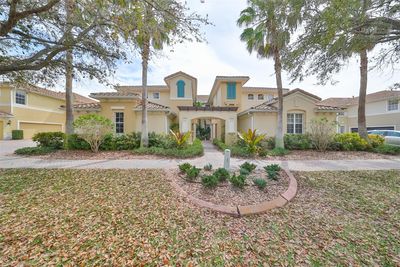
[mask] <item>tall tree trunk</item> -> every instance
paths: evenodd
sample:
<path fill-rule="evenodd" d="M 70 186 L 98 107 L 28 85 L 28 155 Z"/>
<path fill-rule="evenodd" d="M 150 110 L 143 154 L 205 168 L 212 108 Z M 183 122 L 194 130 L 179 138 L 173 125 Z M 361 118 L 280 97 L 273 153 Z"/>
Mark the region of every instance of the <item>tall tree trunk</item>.
<path fill-rule="evenodd" d="M 275 48 L 274 53 L 274 63 L 276 81 L 278 93 L 278 115 L 277 130 L 275 140 L 275 148 L 284 148 L 283 129 L 283 93 L 282 82 L 281 71 L 282 69 L 280 55 L 279 49 Z"/>
<path fill-rule="evenodd" d="M 65 85 L 66 107 L 66 134 L 74 134 L 73 123 L 74 118 L 73 113 L 73 94 L 72 90 L 73 78 L 73 57 L 72 50 L 70 49 L 66 51 L 66 60 L 65 81 L 66 81 Z M 71 28 L 70 24 L 71 20 L 71 14 L 73 10 L 74 0 L 66 0 L 65 3 L 66 12 L 67 28 L 68 34 L 67 32 L 68 39 L 72 39 L 71 32 Z"/>
<path fill-rule="evenodd" d="M 146 39 L 143 44 L 142 53 L 142 122 L 141 129 L 142 127 L 141 137 L 141 147 L 148 147 L 149 142 L 148 137 L 148 127 L 147 106 L 147 79 L 148 65 L 150 50 L 150 40 Z"/>
<path fill-rule="evenodd" d="M 366 98 L 367 90 L 368 66 L 368 62 L 367 51 L 368 50 L 364 49 L 360 52 L 360 86 L 359 93 L 358 114 L 358 132 L 361 137 L 367 140 L 368 138 L 367 130 L 366 126 L 365 107 Z"/>

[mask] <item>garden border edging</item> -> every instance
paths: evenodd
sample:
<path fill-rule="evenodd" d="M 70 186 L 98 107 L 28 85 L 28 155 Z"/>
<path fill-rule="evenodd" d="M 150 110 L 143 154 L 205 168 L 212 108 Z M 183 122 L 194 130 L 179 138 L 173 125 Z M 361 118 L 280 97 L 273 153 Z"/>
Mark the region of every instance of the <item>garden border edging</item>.
<path fill-rule="evenodd" d="M 231 206 L 219 205 L 194 197 L 181 188 L 173 179 L 169 179 L 171 183 L 175 190 L 179 192 L 180 195 L 186 198 L 195 205 L 215 211 L 237 217 L 254 214 L 259 214 L 275 208 L 283 207 L 294 198 L 297 192 L 297 188 L 298 186 L 297 181 L 292 173 L 288 169 L 284 168 L 283 169 L 289 178 L 289 185 L 286 191 L 282 193 L 276 198 L 272 200 L 262 202 L 257 204 L 242 206 L 237 206 L 233 207 Z"/>

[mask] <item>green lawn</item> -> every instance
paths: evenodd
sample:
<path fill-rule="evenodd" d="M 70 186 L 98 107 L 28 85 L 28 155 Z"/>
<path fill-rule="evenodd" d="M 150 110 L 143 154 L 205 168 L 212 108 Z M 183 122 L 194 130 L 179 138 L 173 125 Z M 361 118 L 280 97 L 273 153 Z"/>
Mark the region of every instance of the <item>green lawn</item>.
<path fill-rule="evenodd" d="M 22 264 L 42 266 L 46 264 L 53 265 L 137 265 L 141 263 L 152 265 L 243 265 L 269 264 L 326 266 L 330 265 L 355 266 L 364 265 L 395 266 L 400 263 L 400 171 L 360 172 L 330 172 L 296 173 L 299 183 L 299 193 L 295 200 L 283 209 L 278 209 L 266 214 L 242 218 L 234 218 L 214 213 L 194 207 L 177 197 L 168 183 L 164 181 L 162 171 L 122 170 L 0 170 L 0 266 Z"/>

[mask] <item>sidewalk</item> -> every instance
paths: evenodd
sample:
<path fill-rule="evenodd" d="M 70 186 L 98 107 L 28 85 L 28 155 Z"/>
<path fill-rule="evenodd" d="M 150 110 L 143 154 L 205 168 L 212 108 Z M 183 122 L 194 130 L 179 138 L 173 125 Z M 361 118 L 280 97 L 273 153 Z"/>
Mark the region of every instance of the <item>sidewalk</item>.
<path fill-rule="evenodd" d="M 64 168 L 87 169 L 170 169 L 177 168 L 177 165 L 184 162 L 188 162 L 200 168 L 209 163 L 213 164 L 213 168 L 223 167 L 223 162 L 224 158 L 223 154 L 219 151 L 209 142 L 204 142 L 204 156 L 193 159 L 142 159 L 120 160 L 47 160 L 30 157 L 21 157 L 14 155 L 10 155 L 14 149 L 23 146 L 34 145 L 33 142 L 26 141 L 12 142 L 8 141 L 6 146 L 6 142 L 0 142 L 0 168 Z M 314 171 L 369 170 L 377 170 L 400 169 L 400 158 L 396 159 L 355 160 L 295 160 L 281 161 L 259 160 L 243 159 L 231 158 L 231 168 L 237 168 L 246 161 L 252 162 L 260 168 L 266 165 L 274 163 L 279 164 L 293 171 Z"/>

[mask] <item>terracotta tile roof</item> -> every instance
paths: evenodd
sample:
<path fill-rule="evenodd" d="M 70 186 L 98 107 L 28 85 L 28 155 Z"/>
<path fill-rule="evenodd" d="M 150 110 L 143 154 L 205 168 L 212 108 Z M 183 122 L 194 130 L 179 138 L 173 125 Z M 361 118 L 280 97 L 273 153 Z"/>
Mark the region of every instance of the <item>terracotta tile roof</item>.
<path fill-rule="evenodd" d="M 225 106 L 221 107 L 207 106 L 203 107 L 189 106 L 178 106 L 178 109 L 181 111 L 237 111 L 238 107 L 229 107 Z"/>
<path fill-rule="evenodd" d="M 319 103 L 321 104 L 324 105 L 332 106 L 345 107 L 349 105 L 353 100 L 353 98 L 329 98 L 327 99 L 323 100 Z"/>
<path fill-rule="evenodd" d="M 197 100 L 198 101 L 204 103 L 206 103 L 208 101 L 209 97 L 209 95 L 198 95 L 196 96 Z"/>
<path fill-rule="evenodd" d="M 147 101 L 147 109 L 150 110 L 168 110 L 171 109 L 167 106 L 166 106 L 149 101 Z M 140 102 L 135 108 L 135 109 L 140 110 L 142 109 L 142 101 L 140 101 Z"/>
<path fill-rule="evenodd" d="M 25 84 L 27 85 L 23 85 L 21 89 L 24 90 L 29 93 L 33 93 L 58 99 L 63 100 L 65 100 L 65 92 L 51 90 L 33 85 L 29 84 Z M 85 103 L 94 102 L 96 101 L 92 99 L 81 95 L 76 93 L 73 93 L 74 103 Z"/>
<path fill-rule="evenodd" d="M 400 90 L 382 90 L 384 91 L 379 91 L 374 93 L 368 94 L 367 93 L 366 99 L 366 103 L 375 102 L 377 101 L 388 100 L 392 98 L 396 98 L 396 97 L 400 98 Z M 329 98 L 322 101 L 320 102 L 323 104 L 343 107 L 355 105 L 358 105 L 358 97 L 353 97 L 351 98 Z"/>
<path fill-rule="evenodd" d="M 261 104 L 254 107 L 252 107 L 248 110 L 266 111 L 275 112 L 277 111 L 277 108 L 274 106 L 271 105 L 276 102 L 269 102 L 265 102 Z"/>
<path fill-rule="evenodd" d="M 119 92 L 106 92 L 92 93 L 91 92 L 90 97 L 97 99 L 106 98 L 127 98 L 140 99 L 140 95 L 136 93 L 126 91 L 123 91 Z"/>
<path fill-rule="evenodd" d="M 101 107 L 100 103 L 96 102 L 92 102 L 90 103 L 83 103 L 75 104 L 73 105 L 74 109 L 89 110 L 96 109 L 100 109 Z"/>
<path fill-rule="evenodd" d="M 10 117 L 14 117 L 14 115 L 10 113 L 2 111 L 0 111 L 0 117 L 7 117 L 5 118 Z"/>
<path fill-rule="evenodd" d="M 238 116 L 245 114 L 249 112 L 277 112 L 277 109 L 273 104 L 277 103 L 278 99 L 277 96 L 269 101 L 265 102 L 261 104 L 250 108 L 246 110 L 239 113 Z M 283 94 L 283 98 L 297 92 L 304 94 L 313 98 L 319 101 L 322 99 L 319 97 L 303 90 L 298 88 L 295 89 Z M 333 106 L 320 104 L 320 102 L 316 103 L 317 107 L 316 108 L 317 111 L 338 111 L 343 110 L 339 107 Z"/>
<path fill-rule="evenodd" d="M 116 90 L 119 92 L 141 92 L 142 90 L 142 86 L 140 85 L 134 86 L 116 86 L 115 89 Z M 167 91 L 170 89 L 165 85 L 148 85 L 147 87 L 148 91 Z"/>
<path fill-rule="evenodd" d="M 323 105 L 317 104 L 316 110 L 321 111 L 340 111 L 345 110 L 341 107 L 327 105 Z"/>
<path fill-rule="evenodd" d="M 262 90 L 269 91 L 267 90 L 271 91 L 269 90 L 277 91 L 277 88 L 271 87 L 259 87 L 251 86 L 247 86 L 242 88 L 246 91 Z M 290 89 L 287 88 L 283 88 L 284 93 L 288 92 Z"/>
<path fill-rule="evenodd" d="M 179 72 L 176 72 L 165 77 L 164 80 L 167 81 L 167 80 L 172 78 L 178 75 L 181 75 L 186 76 L 197 81 L 198 80 L 194 77 L 182 71 L 177 71 Z"/>

